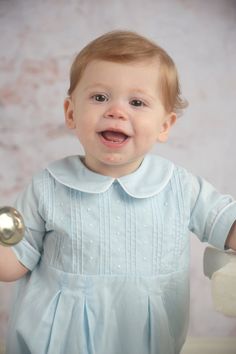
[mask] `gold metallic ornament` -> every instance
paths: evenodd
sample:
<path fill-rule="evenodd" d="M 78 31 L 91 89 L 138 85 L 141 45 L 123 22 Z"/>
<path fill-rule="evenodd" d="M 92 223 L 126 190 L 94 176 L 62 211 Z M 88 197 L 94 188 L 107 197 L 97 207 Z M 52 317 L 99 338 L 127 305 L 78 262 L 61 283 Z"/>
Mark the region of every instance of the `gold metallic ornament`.
<path fill-rule="evenodd" d="M 23 219 L 21 215 L 15 208 L 7 206 L 0 208 L 0 244 L 4 246 L 12 246 L 20 242 L 24 236 L 25 228 Z"/>

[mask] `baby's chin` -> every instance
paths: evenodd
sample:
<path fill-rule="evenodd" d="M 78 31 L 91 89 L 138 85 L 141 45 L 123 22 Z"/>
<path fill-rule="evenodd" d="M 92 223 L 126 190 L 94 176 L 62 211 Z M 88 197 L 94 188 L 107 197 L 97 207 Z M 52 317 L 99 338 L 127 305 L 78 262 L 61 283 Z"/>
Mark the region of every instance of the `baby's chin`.
<path fill-rule="evenodd" d="M 104 162 L 105 164 L 113 166 L 113 165 L 116 166 L 122 165 L 124 162 L 121 154 L 115 152 L 113 153 L 109 153 L 106 157 L 105 155 Z"/>
<path fill-rule="evenodd" d="M 101 162 L 101 169 L 100 173 L 105 175 L 109 175 L 115 177 L 115 178 L 123 176 L 131 173 L 138 169 L 138 168 L 142 162 L 143 158 L 136 159 L 132 160 L 127 160 L 126 156 L 122 154 L 117 153 L 113 152 L 115 153 L 111 153 L 104 156 L 102 161 Z"/>

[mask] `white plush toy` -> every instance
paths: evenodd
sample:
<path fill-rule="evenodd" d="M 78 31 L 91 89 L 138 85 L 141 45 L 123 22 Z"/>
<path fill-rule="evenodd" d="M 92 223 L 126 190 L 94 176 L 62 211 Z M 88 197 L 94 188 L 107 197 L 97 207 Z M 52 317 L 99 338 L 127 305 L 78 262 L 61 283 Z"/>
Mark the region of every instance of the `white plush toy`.
<path fill-rule="evenodd" d="M 211 282 L 212 296 L 214 307 L 217 311 L 222 313 L 227 316 L 236 317 L 236 252 L 230 251 L 223 252 L 211 247 L 207 247 L 204 254 L 204 274 L 210 278 Z"/>

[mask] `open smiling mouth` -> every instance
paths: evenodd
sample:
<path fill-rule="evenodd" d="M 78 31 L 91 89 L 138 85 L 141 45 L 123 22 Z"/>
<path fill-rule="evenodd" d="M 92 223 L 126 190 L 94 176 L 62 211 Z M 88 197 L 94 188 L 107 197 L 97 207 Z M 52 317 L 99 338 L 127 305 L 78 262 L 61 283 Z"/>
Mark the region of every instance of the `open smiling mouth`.
<path fill-rule="evenodd" d="M 107 130 L 99 133 L 104 143 L 105 142 L 113 144 L 121 145 L 126 142 L 129 138 L 129 136 L 124 133 L 120 131 L 117 131 Z"/>

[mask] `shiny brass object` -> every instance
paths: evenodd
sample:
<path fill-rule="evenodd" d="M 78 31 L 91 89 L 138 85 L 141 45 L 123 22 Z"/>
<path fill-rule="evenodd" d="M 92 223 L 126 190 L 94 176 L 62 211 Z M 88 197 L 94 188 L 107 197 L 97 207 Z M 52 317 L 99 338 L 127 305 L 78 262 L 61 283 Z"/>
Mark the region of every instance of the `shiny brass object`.
<path fill-rule="evenodd" d="M 25 227 L 23 219 L 21 215 L 15 208 L 7 206 L 0 208 L 0 244 L 4 246 L 12 246 L 18 243 L 22 240 L 25 231 Z"/>

